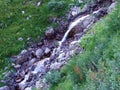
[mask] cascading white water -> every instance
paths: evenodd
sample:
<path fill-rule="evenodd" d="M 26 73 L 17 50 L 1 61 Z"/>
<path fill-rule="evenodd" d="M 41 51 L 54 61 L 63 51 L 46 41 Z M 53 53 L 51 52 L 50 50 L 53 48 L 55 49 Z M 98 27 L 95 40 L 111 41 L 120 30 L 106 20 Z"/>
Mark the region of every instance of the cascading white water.
<path fill-rule="evenodd" d="M 82 17 L 81 17 L 70 23 L 70 24 L 67 31 L 64 35 L 62 39 L 59 43 L 59 47 L 61 47 L 62 43 L 66 40 L 69 33 L 79 22 L 80 24 L 80 20 L 81 21 L 90 16 L 91 15 L 87 15 Z"/>

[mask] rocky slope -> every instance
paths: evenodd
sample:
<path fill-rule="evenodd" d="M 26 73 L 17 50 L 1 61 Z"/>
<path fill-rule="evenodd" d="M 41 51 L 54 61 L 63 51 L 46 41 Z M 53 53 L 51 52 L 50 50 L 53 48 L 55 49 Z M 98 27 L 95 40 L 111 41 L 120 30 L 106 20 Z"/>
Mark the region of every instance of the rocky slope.
<path fill-rule="evenodd" d="M 11 57 L 11 59 L 16 63 L 13 63 L 13 67 L 15 68 L 15 72 L 11 72 L 7 74 L 5 79 L 3 81 L 7 86 L 0 88 L 0 90 L 32 90 L 32 87 L 41 88 L 45 88 L 50 86 L 46 83 L 44 78 L 43 77 L 45 74 L 51 70 L 60 70 L 61 67 L 66 64 L 69 60 L 74 54 L 78 54 L 82 53 L 83 49 L 79 46 L 79 43 L 81 39 L 84 35 L 87 32 L 88 28 L 92 27 L 93 24 L 98 21 L 104 16 L 112 10 L 115 6 L 116 2 L 111 0 L 97 0 L 96 4 L 92 2 L 84 6 L 83 10 L 79 11 L 74 11 L 74 9 L 72 9 L 76 7 L 72 7 L 71 11 L 67 14 L 68 18 L 68 21 L 62 21 L 60 22 L 60 26 L 57 28 L 55 28 L 49 27 L 45 34 L 45 36 L 41 42 L 36 44 L 34 44 L 26 50 L 22 50 L 20 54 L 16 56 Z"/>

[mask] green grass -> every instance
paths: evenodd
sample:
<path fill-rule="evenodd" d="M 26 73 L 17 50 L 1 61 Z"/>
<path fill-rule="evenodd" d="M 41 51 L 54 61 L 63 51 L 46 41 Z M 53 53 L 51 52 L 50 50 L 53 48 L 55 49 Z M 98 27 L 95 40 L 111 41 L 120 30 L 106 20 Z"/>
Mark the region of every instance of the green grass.
<path fill-rule="evenodd" d="M 56 85 L 55 85 L 51 83 L 49 84 L 51 85 L 50 90 L 120 90 L 120 4 L 118 4 L 116 8 L 113 12 L 102 19 L 102 20 L 95 24 L 93 28 L 89 30 L 89 31 L 84 37 L 80 43 L 80 46 L 84 48 L 84 52 L 80 55 L 74 56 L 72 60 L 65 66 L 62 68 L 61 73 L 62 77 L 60 81 L 58 81 Z"/>
<path fill-rule="evenodd" d="M 52 23 L 48 20 L 52 17 L 59 17 L 64 16 L 70 5 L 70 3 L 74 3 L 74 1 L 70 0 L 63 0 L 65 5 L 64 7 L 60 7 L 62 6 L 60 0 L 43 0 L 42 5 L 38 7 L 39 6 L 36 6 L 38 0 L 0 0 L 0 79 L 2 79 L 4 74 L 8 71 L 10 70 L 10 59 L 9 59 L 12 55 L 16 55 L 24 48 L 26 48 L 30 45 L 27 43 L 39 42 L 42 36 L 44 35 L 46 28 L 52 25 L 54 25 L 54 23 Z M 57 3 L 58 7 L 53 4 L 50 4 L 54 6 L 53 9 L 54 7 L 55 9 L 55 11 L 51 9 L 49 3 L 53 2 Z M 24 39 L 21 41 L 17 40 L 21 37 Z M 5 67 L 9 67 L 8 68 L 6 71 Z M 30 38 L 30 40 L 26 40 L 29 38 Z M 23 12 L 25 13 L 22 13 Z"/>

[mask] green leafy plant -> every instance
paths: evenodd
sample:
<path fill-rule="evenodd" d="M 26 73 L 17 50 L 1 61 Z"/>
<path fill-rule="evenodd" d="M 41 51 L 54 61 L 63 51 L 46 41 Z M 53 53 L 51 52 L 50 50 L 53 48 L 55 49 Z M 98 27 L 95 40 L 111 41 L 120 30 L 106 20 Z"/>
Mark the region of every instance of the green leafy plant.
<path fill-rule="evenodd" d="M 61 0 L 62 1 L 54 0 L 50 0 L 52 1 L 48 2 L 48 6 L 50 10 L 57 12 L 63 11 L 63 9 L 65 9 L 67 5 L 66 2 L 67 1 Z"/>
<path fill-rule="evenodd" d="M 56 84 L 60 81 L 61 77 L 61 73 L 57 71 L 52 71 L 48 73 L 47 73 L 45 77 L 48 82 L 52 84 Z"/>

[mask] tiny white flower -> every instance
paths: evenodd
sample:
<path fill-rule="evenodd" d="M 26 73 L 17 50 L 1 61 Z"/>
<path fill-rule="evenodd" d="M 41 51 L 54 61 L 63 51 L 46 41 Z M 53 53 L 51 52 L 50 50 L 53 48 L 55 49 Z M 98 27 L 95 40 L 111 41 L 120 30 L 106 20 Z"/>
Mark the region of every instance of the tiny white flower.
<path fill-rule="evenodd" d="M 22 14 L 25 14 L 25 11 L 22 11 Z"/>
<path fill-rule="evenodd" d="M 29 20 L 29 17 L 27 17 L 26 20 Z"/>

